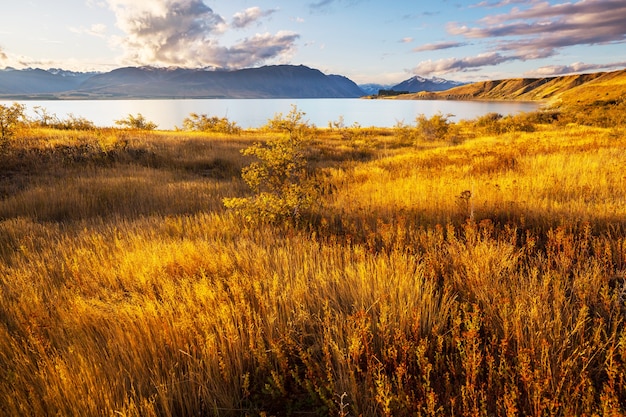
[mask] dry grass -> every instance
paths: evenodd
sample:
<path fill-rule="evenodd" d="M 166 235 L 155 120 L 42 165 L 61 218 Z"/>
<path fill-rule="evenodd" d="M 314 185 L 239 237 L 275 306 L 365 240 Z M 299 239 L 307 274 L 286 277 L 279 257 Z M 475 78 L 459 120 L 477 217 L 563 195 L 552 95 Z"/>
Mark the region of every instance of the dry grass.
<path fill-rule="evenodd" d="M 324 171 L 324 193 L 308 225 L 300 229 L 247 224 L 222 208 L 222 198 L 247 193 L 238 171 L 249 162 L 238 151 L 269 133 L 248 132 L 232 137 L 181 132 L 73 131 L 34 130 L 21 133 L 14 147 L 3 155 L 3 180 L 0 219 L 0 414 L 11 416 L 59 416 L 322 415 L 425 415 L 502 416 L 624 415 L 626 400 L 626 300 L 626 140 L 623 129 L 541 125 L 534 131 L 470 138 L 462 144 L 430 143 L 406 146 L 389 131 L 320 131 L 310 155 L 315 166 Z"/>

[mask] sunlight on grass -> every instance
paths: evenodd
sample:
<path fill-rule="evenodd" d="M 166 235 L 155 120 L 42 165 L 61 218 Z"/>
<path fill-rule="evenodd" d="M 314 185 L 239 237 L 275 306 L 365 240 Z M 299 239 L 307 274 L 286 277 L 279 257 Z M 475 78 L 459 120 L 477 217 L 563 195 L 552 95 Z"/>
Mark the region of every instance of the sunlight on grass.
<path fill-rule="evenodd" d="M 337 415 L 347 411 L 353 416 L 452 415 L 474 416 L 619 415 L 625 412 L 626 217 L 625 130 L 568 124 L 538 125 L 533 130 L 484 135 L 468 121 L 454 139 L 412 140 L 396 136 L 393 129 L 317 129 L 307 156 L 319 188 L 315 203 L 299 227 L 247 222 L 222 206 L 223 199 L 250 195 L 239 173 L 252 159 L 239 150 L 272 137 L 272 131 L 250 130 L 233 134 L 115 130 L 65 131 L 30 127 L 22 132 L 0 157 L 3 162 L 0 214 L 0 413 L 10 416 L 87 415 L 159 416 L 214 415 Z"/>

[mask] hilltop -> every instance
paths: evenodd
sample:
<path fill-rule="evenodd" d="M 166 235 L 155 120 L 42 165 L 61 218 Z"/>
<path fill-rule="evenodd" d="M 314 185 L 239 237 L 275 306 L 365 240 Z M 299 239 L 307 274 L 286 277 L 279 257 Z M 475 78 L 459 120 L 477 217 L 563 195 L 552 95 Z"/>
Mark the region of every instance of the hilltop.
<path fill-rule="evenodd" d="M 397 98 L 406 99 L 474 100 L 499 100 L 542 101 L 552 104 L 573 104 L 579 102 L 591 103 L 596 101 L 607 102 L 622 100 L 626 95 L 626 70 L 541 78 L 525 78 L 498 80 L 478 82 L 460 86 L 439 92 L 423 92 L 401 96 Z"/>

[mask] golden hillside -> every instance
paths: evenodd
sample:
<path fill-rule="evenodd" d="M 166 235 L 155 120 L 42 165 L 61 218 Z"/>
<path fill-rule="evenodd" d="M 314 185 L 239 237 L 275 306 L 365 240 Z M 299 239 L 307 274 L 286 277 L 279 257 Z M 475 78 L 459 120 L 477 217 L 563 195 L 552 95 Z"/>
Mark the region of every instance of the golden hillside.
<path fill-rule="evenodd" d="M 616 72 L 583 74 L 534 79 L 527 78 L 498 80 L 480 82 L 464 85 L 440 92 L 424 92 L 402 96 L 401 97 L 407 99 L 438 99 L 461 100 L 517 100 L 544 101 L 552 103 L 568 103 L 601 101 L 605 102 L 616 101 L 626 96 L 626 70 L 614 71 Z"/>

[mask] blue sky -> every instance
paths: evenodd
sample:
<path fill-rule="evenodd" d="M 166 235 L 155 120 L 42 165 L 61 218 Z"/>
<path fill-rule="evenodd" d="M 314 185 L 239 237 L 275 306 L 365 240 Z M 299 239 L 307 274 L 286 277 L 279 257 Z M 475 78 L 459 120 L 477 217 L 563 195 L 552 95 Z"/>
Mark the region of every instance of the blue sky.
<path fill-rule="evenodd" d="M 613 70 L 626 67 L 626 0 L 476 0 L 472 1 L 324 0 L 285 1 L 246 0 L 23 0 L 4 3 L 0 16 L 0 67 L 32 67 L 106 71 L 128 65 L 237 68 L 276 64 L 306 65 L 330 74 L 343 74 L 358 83 L 397 83 L 415 75 L 465 81 L 558 75 L 569 73 Z"/>

